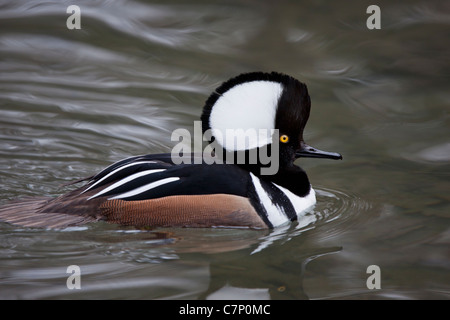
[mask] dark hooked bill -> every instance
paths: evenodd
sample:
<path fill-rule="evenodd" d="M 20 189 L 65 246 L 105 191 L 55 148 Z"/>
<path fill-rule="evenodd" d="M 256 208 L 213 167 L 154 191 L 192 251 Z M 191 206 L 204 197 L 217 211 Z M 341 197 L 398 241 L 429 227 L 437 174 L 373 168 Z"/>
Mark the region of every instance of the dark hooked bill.
<path fill-rule="evenodd" d="M 303 142 L 302 142 L 300 150 L 296 152 L 296 158 L 304 157 L 313 158 L 325 158 L 329 159 L 342 160 L 342 155 L 338 153 L 334 152 L 329 152 L 320 150 L 312 147 Z"/>

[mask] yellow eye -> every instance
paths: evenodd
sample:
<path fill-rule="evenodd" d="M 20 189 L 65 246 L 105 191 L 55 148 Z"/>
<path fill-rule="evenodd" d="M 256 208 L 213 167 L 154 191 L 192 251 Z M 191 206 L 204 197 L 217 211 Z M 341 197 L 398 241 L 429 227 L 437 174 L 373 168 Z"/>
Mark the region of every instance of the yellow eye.
<path fill-rule="evenodd" d="M 280 142 L 285 143 L 287 143 L 289 141 L 289 137 L 286 135 L 281 135 L 280 138 Z"/>

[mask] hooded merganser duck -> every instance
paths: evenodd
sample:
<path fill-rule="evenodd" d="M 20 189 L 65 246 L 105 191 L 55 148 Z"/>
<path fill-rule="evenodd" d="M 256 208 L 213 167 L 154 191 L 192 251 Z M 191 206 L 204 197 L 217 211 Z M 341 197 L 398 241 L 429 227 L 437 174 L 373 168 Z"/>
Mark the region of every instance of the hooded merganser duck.
<path fill-rule="evenodd" d="M 222 152 L 219 161 L 212 163 L 203 157 L 199 162 L 194 154 L 190 155 L 193 163 L 180 163 L 174 160 L 173 154 L 160 154 L 136 156 L 116 162 L 94 176 L 79 181 L 88 181 L 85 185 L 57 198 L 34 198 L 8 204 L 0 208 L 0 220 L 14 224 L 31 227 L 62 228 L 81 225 L 89 222 L 102 220 L 107 222 L 141 228 L 154 227 L 242 227 L 258 229 L 276 227 L 294 220 L 316 203 L 315 193 L 304 170 L 293 163 L 299 157 L 342 159 L 340 153 L 326 152 L 310 147 L 303 141 L 303 131 L 310 114 L 310 99 L 306 85 L 288 75 L 277 73 L 254 72 L 242 74 L 223 83 L 207 99 L 201 116 L 203 133 L 209 132 L 211 139 Z M 235 164 L 229 162 L 227 156 L 241 152 L 247 155 L 254 150 L 262 152 L 263 148 L 278 161 L 276 171 L 270 174 L 263 174 L 263 168 L 268 169 L 267 163 L 260 160 L 243 162 Z M 237 144 L 234 136 L 225 140 L 224 130 L 230 130 L 234 133 L 257 129 L 259 134 Z"/>

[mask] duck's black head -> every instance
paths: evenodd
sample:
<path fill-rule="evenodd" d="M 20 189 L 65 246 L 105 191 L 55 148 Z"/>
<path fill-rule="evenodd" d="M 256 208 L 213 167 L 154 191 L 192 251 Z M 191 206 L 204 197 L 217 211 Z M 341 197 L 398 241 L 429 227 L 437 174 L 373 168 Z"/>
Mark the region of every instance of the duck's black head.
<path fill-rule="evenodd" d="M 254 72 L 242 74 L 225 82 L 216 89 L 206 101 L 201 118 L 204 133 L 210 130 L 213 140 L 227 152 L 243 152 L 248 153 L 254 150 L 261 150 L 268 148 L 272 156 L 278 156 L 279 168 L 283 170 L 293 166 L 294 160 L 300 157 L 343 159 L 339 153 L 321 151 L 306 144 L 303 138 L 303 131 L 310 115 L 311 103 L 306 85 L 291 76 L 279 73 Z M 261 162 L 257 162 L 256 166 L 261 166 Z M 249 162 L 243 165 L 248 166 Z"/>

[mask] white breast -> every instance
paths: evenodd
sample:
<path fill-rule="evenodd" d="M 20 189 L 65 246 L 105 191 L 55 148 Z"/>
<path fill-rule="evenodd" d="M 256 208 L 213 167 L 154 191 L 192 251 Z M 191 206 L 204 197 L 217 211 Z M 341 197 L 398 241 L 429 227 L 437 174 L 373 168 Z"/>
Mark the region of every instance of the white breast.
<path fill-rule="evenodd" d="M 252 173 L 250 173 L 252 180 L 254 186 L 259 198 L 261 203 L 265 209 L 267 213 L 267 217 L 274 228 L 290 221 L 286 214 L 282 208 L 274 204 L 267 193 L 262 186 L 260 180 Z"/>
<path fill-rule="evenodd" d="M 295 210 L 298 216 L 306 210 L 313 206 L 316 202 L 316 198 L 315 191 L 311 186 L 309 194 L 304 197 L 300 197 L 296 195 L 289 190 L 274 183 L 273 183 L 276 187 L 280 189 L 289 199 Z"/>
<path fill-rule="evenodd" d="M 285 212 L 283 208 L 274 204 L 265 190 L 262 186 L 259 178 L 257 178 L 254 174 L 250 173 L 252 180 L 254 186 L 260 200 L 267 213 L 267 217 L 273 227 L 277 227 L 282 225 L 290 221 L 289 217 Z M 276 187 L 284 193 L 291 203 L 295 210 L 297 216 L 299 216 L 316 203 L 316 199 L 315 192 L 313 188 L 311 188 L 309 194 L 304 197 L 300 197 L 296 195 L 287 189 L 278 185 L 273 183 Z"/>

